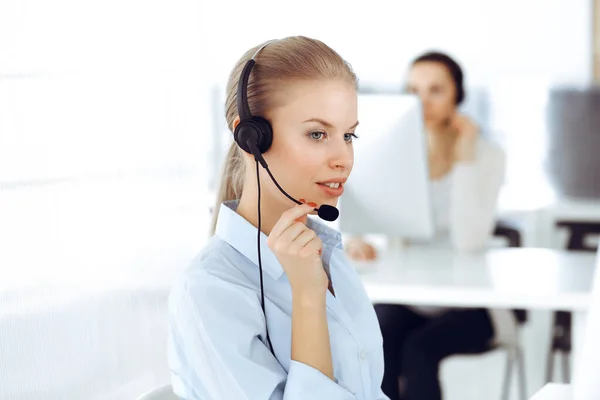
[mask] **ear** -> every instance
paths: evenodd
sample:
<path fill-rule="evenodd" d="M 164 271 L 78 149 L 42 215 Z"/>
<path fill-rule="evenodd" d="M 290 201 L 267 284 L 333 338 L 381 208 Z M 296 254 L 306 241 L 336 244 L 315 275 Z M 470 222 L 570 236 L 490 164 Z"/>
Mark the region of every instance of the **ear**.
<path fill-rule="evenodd" d="M 233 124 L 233 130 L 235 130 L 239 124 L 240 122 L 240 117 L 238 116 L 234 119 Z"/>

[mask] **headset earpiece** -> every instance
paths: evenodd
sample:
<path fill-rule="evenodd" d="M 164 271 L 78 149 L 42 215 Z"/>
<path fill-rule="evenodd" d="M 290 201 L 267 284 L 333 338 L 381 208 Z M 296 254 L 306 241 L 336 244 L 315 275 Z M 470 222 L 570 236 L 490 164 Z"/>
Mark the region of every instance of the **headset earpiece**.
<path fill-rule="evenodd" d="M 265 153 L 271 146 L 273 136 L 271 126 L 268 121 L 260 117 L 252 117 L 249 119 L 240 121 L 234 131 L 234 139 L 240 148 L 250 154 L 254 154 L 248 145 L 248 140 L 252 140 L 257 146 L 261 154 Z"/>
<path fill-rule="evenodd" d="M 247 91 L 250 74 L 255 64 L 254 56 L 245 65 L 241 73 L 237 91 L 237 105 L 240 121 L 234 132 L 234 139 L 238 146 L 246 152 L 255 156 L 257 160 L 261 158 L 259 154 L 254 154 L 248 144 L 248 140 L 252 140 L 261 154 L 265 153 L 270 147 L 272 142 L 272 129 L 270 123 L 262 117 L 256 116 L 252 116 L 249 105 Z"/>
<path fill-rule="evenodd" d="M 253 121 L 260 127 L 261 135 L 258 144 L 261 154 L 264 153 L 271 147 L 273 136 L 271 124 L 265 119 L 261 117 L 253 117 Z"/>

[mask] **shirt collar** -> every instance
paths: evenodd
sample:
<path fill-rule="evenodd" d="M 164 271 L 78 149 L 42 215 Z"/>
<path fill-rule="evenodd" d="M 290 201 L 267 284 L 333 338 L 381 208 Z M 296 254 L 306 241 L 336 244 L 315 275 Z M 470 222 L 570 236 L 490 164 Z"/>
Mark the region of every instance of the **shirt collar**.
<path fill-rule="evenodd" d="M 258 266 L 257 239 L 257 228 L 236 212 L 240 200 L 230 200 L 222 203 L 220 207 L 215 234 L 234 248 L 248 259 Z M 260 234 L 260 243 L 262 267 L 273 279 L 277 279 L 283 274 L 283 270 L 275 255 L 270 249 L 267 244 L 267 237 L 262 231 Z M 309 217 L 307 221 L 307 226 L 314 231 L 321 240 L 324 246 L 342 249 L 341 233 Z"/>

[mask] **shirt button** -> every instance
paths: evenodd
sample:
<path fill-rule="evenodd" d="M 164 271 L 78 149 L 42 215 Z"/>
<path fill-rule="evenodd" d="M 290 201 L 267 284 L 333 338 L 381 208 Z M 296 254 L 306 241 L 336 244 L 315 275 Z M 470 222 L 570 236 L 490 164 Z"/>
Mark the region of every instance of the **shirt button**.
<path fill-rule="evenodd" d="M 359 354 L 360 359 L 364 361 L 365 360 L 367 359 L 367 352 L 365 350 L 361 350 Z"/>

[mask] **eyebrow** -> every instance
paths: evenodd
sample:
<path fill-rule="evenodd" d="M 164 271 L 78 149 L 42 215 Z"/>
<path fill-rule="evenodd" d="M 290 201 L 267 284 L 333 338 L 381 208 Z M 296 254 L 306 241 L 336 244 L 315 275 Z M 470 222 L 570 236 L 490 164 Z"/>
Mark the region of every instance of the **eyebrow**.
<path fill-rule="evenodd" d="M 334 126 L 330 123 L 324 120 L 317 118 L 312 118 L 302 122 L 305 123 L 312 122 L 316 122 L 330 129 Z M 358 121 L 355 123 L 350 127 L 347 129 L 353 129 L 357 127 L 359 123 Z"/>

